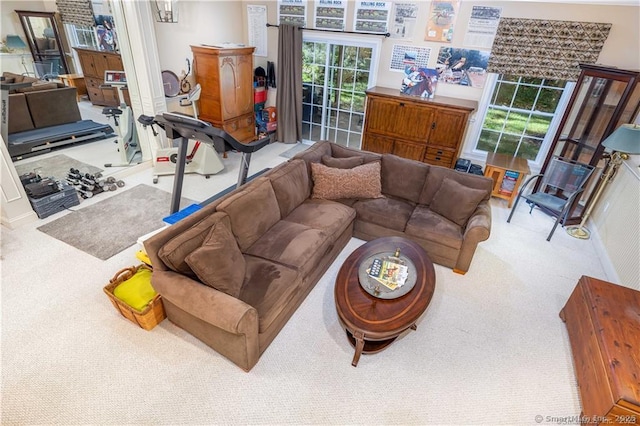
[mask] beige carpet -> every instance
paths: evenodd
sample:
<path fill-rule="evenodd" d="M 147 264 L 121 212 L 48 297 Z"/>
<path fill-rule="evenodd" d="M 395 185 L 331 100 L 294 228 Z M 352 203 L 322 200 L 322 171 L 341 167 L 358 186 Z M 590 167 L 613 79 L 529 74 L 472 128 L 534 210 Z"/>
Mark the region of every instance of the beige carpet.
<path fill-rule="evenodd" d="M 443 267 L 436 266 L 437 284 L 435 294 L 416 331 L 409 332 L 383 352 L 362 357 L 357 368 L 351 366 L 353 351 L 338 321 L 334 307 L 333 284 L 340 264 L 362 241 L 352 240 L 268 349 L 253 370 L 247 374 L 190 335 L 166 321 L 150 332 L 135 327 L 116 312 L 101 289 L 120 267 L 136 264 L 134 246 L 104 261 L 77 251 L 29 226 L 19 232 L 2 231 L 2 425 L 59 424 L 192 424 L 366 424 L 536 424 L 535 416 L 573 416 L 581 413 L 567 332 L 558 314 L 582 274 L 607 279 L 591 240 L 575 240 L 559 229 L 550 243 L 544 239 L 553 221 L 536 211 L 530 216 L 523 207 L 508 225 L 505 203 L 494 200 L 492 237 L 480 244 L 468 274 L 460 276 Z"/>

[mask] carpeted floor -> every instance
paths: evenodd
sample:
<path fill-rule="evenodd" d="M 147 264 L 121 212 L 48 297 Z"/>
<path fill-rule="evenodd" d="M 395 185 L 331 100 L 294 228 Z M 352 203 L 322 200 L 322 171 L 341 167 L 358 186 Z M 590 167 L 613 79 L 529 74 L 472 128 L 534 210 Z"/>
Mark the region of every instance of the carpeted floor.
<path fill-rule="evenodd" d="M 135 187 L 118 189 L 118 193 L 95 204 L 75 211 L 58 219 L 37 228 L 39 230 L 74 247 L 100 259 L 105 260 L 135 244 L 139 237 L 160 228 L 164 225 L 162 219 L 169 215 L 171 197 L 169 193 L 141 183 Z M 194 203 L 190 200 L 183 199 L 181 205 L 185 206 Z M 145 214 L 140 214 L 143 209 Z"/>
<path fill-rule="evenodd" d="M 54 156 L 34 161 L 17 163 L 16 168 L 18 175 L 20 175 L 35 171 L 43 177 L 52 177 L 58 179 L 62 179 L 66 178 L 69 171 L 72 168 L 79 170 L 83 174 L 88 173 L 93 175 L 104 170 L 99 168 L 82 162 L 69 157 L 63 154 L 59 154 Z"/>
<path fill-rule="evenodd" d="M 336 424 L 417 424 L 447 424 L 534 425 L 536 416 L 561 418 L 581 414 L 567 330 L 558 316 L 581 274 L 607 279 L 591 240 L 577 240 L 558 229 L 551 242 L 544 240 L 553 222 L 549 217 L 535 210 L 531 216 L 523 207 L 508 225 L 506 203 L 492 199 L 493 225 L 490 240 L 480 243 L 469 272 L 463 276 L 436 265 L 436 290 L 429 307 L 417 324 L 417 330 L 406 333 L 383 352 L 362 357 L 356 369 L 350 365 L 354 353 L 336 316 L 333 287 L 340 264 L 362 241 L 353 238 L 266 351 L 252 371 L 247 374 L 195 338 L 166 320 L 151 331 L 141 330 L 117 313 L 102 290 L 117 270 L 136 263 L 133 246 L 103 262 L 31 228 L 3 233 L 2 308 L 2 425 L 49 424 L 240 424 Z"/>

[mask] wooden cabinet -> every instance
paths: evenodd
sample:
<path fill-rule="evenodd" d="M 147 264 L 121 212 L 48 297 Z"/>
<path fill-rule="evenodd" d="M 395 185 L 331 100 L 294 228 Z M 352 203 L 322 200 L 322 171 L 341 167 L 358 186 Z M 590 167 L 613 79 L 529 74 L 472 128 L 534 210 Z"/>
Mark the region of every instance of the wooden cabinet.
<path fill-rule="evenodd" d="M 580 64 L 581 72 L 564 115 L 541 170 L 544 174 L 554 155 L 603 168 L 604 148 L 601 143 L 622 124 L 635 122 L 640 110 L 640 72 L 590 64 Z M 591 202 L 597 186 L 599 172 L 594 172 L 580 199 L 575 201 L 569 211 L 569 215 L 565 224 L 576 224 L 580 222 L 587 205 Z M 538 189 L 539 183 L 534 188 Z"/>
<path fill-rule="evenodd" d="M 221 48 L 206 46 L 191 46 L 194 60 L 194 73 L 196 82 L 200 84 L 202 88 L 199 104 L 199 118 L 223 129 L 241 142 L 252 142 L 255 138 L 255 124 L 253 94 L 253 47 L 237 48 Z"/>
<path fill-rule="evenodd" d="M 477 102 L 473 101 L 444 97 L 437 97 L 433 99 L 427 99 L 405 95 L 394 89 L 375 87 L 366 91 L 367 97 L 365 121 L 362 149 L 379 153 L 389 153 L 431 164 L 452 168 L 458 156 L 463 140 L 469 116 L 477 107 Z"/>
<path fill-rule="evenodd" d="M 638 424 L 640 420 L 640 360 L 638 356 L 640 345 L 640 292 L 635 290 L 583 275 L 560 314 L 561 319 L 565 321 L 569 336 L 582 407 L 582 413 L 591 423 L 612 424 Z"/>
<path fill-rule="evenodd" d="M 86 85 L 87 93 L 91 102 L 95 105 L 110 106 L 119 106 L 119 98 L 116 88 L 100 88 L 104 83 L 104 72 L 107 70 L 124 71 L 123 63 L 119 54 L 111 52 L 93 50 L 89 49 L 75 48 L 79 58 Z M 131 105 L 126 88 L 123 92 L 126 104 Z"/>

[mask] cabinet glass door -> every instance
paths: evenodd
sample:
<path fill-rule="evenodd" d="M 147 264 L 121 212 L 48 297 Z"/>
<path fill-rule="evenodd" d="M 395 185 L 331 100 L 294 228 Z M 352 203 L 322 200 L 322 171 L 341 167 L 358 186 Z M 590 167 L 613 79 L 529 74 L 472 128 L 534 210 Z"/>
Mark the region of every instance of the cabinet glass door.
<path fill-rule="evenodd" d="M 65 55 L 61 37 L 55 19 L 55 14 L 51 12 L 43 12 L 19 11 L 15 11 L 18 15 L 30 48 L 34 62 L 34 69 L 36 77 L 43 79 L 53 78 L 60 74 L 68 74 L 69 70 Z"/>
<path fill-rule="evenodd" d="M 604 147 L 600 144 L 622 124 L 634 122 L 640 109 L 640 72 L 631 71 L 596 65 L 581 64 L 582 70 L 568 106 L 565 112 L 541 171 L 543 173 L 554 155 L 597 167 L 599 170 L 594 172 L 580 199 L 576 201 L 570 211 L 567 224 L 575 224 L 579 223 L 597 185 L 599 174 L 604 167 Z"/>

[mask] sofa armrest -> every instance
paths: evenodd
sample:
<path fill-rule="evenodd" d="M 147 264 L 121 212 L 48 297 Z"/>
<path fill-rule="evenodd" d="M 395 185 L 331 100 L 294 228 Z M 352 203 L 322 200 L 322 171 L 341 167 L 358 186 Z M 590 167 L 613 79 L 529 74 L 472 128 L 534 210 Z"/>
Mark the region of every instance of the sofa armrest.
<path fill-rule="evenodd" d="M 245 334 L 249 337 L 255 337 L 257 343 L 258 327 L 258 315 L 255 309 L 246 303 L 227 294 L 193 280 L 183 275 L 170 271 L 153 271 L 152 278 L 152 285 L 161 296 L 184 311 L 213 326 L 232 334 Z"/>
<path fill-rule="evenodd" d="M 467 222 L 463 237 L 463 241 L 456 265 L 453 269 L 454 272 L 463 274 L 467 272 L 476 249 L 478 243 L 489 239 L 491 228 L 491 209 L 489 201 L 482 201 L 478 206 L 473 214 Z"/>

